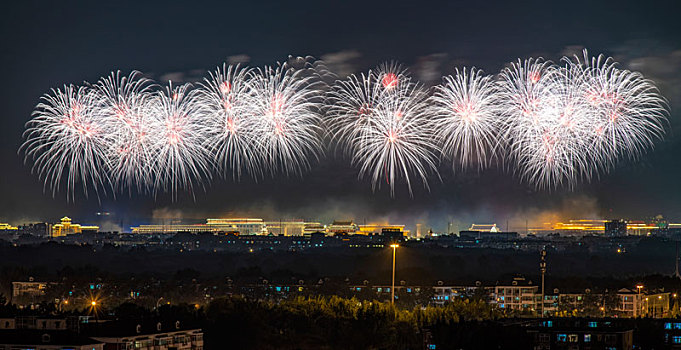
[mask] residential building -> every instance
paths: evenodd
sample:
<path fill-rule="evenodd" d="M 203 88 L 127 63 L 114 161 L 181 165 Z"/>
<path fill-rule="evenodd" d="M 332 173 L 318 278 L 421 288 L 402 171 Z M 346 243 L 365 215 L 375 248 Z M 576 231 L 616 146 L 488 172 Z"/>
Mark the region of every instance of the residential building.
<path fill-rule="evenodd" d="M 513 310 L 531 312 L 536 312 L 540 306 L 541 300 L 541 294 L 538 293 L 539 286 L 533 285 L 532 281 L 529 281 L 522 277 L 517 277 L 508 285 L 496 285 L 491 296 L 491 302 L 506 310 Z"/>

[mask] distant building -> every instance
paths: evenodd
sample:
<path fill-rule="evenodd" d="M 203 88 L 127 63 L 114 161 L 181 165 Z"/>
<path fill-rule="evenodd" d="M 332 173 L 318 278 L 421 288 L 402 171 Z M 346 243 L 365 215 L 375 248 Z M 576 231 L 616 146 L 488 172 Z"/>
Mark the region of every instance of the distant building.
<path fill-rule="evenodd" d="M 327 227 L 327 232 L 332 235 L 353 234 L 358 230 L 357 225 L 354 224 L 353 221 L 333 221 L 333 223 Z"/>
<path fill-rule="evenodd" d="M 469 231 L 494 232 L 501 232 L 501 230 L 495 225 L 497 224 L 472 224 L 470 228 L 469 227 Z"/>
<path fill-rule="evenodd" d="M 6 223 L 0 223 L 0 231 L 3 230 L 12 230 L 14 231 L 18 229 L 18 228 Z"/>
<path fill-rule="evenodd" d="M 358 230 L 355 234 L 372 235 L 377 235 L 382 234 L 385 229 L 389 230 L 386 232 L 393 232 L 398 229 L 405 236 L 409 236 L 409 231 L 405 229 L 405 225 L 378 224 L 368 224 L 366 225 L 358 225 Z"/>
<path fill-rule="evenodd" d="M 310 237 L 314 234 L 322 233 L 320 234 L 324 236 L 326 231 L 326 227 L 323 225 L 319 223 L 305 223 L 303 234 L 306 237 Z"/>
<path fill-rule="evenodd" d="M 50 237 L 51 233 L 52 225 L 45 223 L 31 223 L 26 225 L 22 225 L 17 228 L 22 233 L 30 234 L 35 236 L 46 237 Z"/>
<path fill-rule="evenodd" d="M 618 220 L 612 220 L 605 222 L 605 234 L 609 236 L 627 236 L 627 221 L 616 219 Z"/>
<path fill-rule="evenodd" d="M 67 217 L 63 217 L 60 221 L 60 223 L 52 226 L 52 237 L 60 237 L 65 236 L 70 234 L 93 233 L 97 233 L 100 227 L 96 226 L 89 226 L 77 224 L 72 223 L 71 218 Z"/>
<path fill-rule="evenodd" d="M 36 282 L 31 279 L 29 282 L 12 282 L 12 293 L 13 297 L 24 296 L 41 296 L 45 294 L 45 290 L 47 286 L 47 282 Z"/>
<path fill-rule="evenodd" d="M 266 233 L 265 224 L 262 219 L 256 218 L 229 218 L 227 219 L 207 219 L 206 225 L 212 229 L 223 232 L 231 232 L 235 231 L 242 235 L 257 235 Z"/>
<path fill-rule="evenodd" d="M 268 234 L 290 236 L 303 236 L 306 224 L 304 221 L 300 220 L 301 221 L 269 221 L 265 222 L 265 227 Z"/>
<path fill-rule="evenodd" d="M 254 218 L 224 218 L 220 219 L 207 219 L 205 224 L 171 224 L 165 225 L 161 224 L 141 225 L 131 228 L 132 233 L 137 234 L 176 234 L 181 232 L 192 233 L 202 233 L 209 232 L 213 233 L 228 232 L 235 232 L 242 235 L 257 235 L 266 233 L 265 224 L 262 219 Z"/>

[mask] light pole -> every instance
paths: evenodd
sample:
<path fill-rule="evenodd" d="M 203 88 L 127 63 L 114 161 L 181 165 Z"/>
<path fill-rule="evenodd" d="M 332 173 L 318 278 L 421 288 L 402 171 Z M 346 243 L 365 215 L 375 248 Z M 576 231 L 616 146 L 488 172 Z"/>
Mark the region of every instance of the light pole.
<path fill-rule="evenodd" d="M 394 304 L 395 295 L 395 274 L 396 254 L 396 249 L 400 246 L 397 244 L 391 244 L 390 247 L 393 248 L 392 263 L 392 276 L 391 297 L 391 304 Z"/>
<path fill-rule="evenodd" d="M 640 284 L 636 286 L 636 287 L 638 291 L 638 302 L 640 303 L 639 312 L 643 313 L 643 304 L 641 298 L 641 291 L 644 286 Z"/>
<path fill-rule="evenodd" d="M 546 255 L 546 252 L 545 247 L 541 252 L 541 260 L 540 264 L 541 278 L 541 315 L 540 317 L 544 318 L 545 286 L 546 261 L 545 259 Z"/>

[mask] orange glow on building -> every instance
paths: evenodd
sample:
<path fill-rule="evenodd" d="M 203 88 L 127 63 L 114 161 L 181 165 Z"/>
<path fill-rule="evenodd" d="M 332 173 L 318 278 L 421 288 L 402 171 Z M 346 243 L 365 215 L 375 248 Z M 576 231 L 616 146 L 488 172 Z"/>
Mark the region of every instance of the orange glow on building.
<path fill-rule="evenodd" d="M 99 226 L 92 226 L 76 224 L 72 223 L 71 218 L 65 216 L 61 219 L 59 224 L 52 225 L 52 237 L 60 237 L 65 236 L 69 234 L 80 234 L 84 232 L 99 232 Z"/>

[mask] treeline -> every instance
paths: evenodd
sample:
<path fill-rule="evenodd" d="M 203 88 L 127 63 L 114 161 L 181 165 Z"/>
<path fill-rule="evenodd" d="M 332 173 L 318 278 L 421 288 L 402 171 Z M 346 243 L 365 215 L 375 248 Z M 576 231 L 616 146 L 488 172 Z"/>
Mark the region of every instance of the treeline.
<path fill-rule="evenodd" d="M 67 267 L 91 266 L 102 271 L 120 274 L 141 275 L 147 274 L 163 278 L 171 277 L 177 270 L 190 269 L 201 272 L 202 277 L 263 278 L 280 281 L 289 277 L 303 278 L 338 277 L 349 278 L 355 283 L 367 280 L 372 284 L 385 284 L 390 282 L 391 270 L 391 249 L 313 249 L 301 252 L 277 252 L 261 251 L 254 253 L 239 253 L 200 251 L 149 250 L 142 247 L 125 248 L 106 245 L 102 247 L 66 245 L 52 242 L 33 246 L 0 245 L 0 266 L 23 266 L 35 277 L 44 279 Z M 433 247 L 405 247 L 400 248 L 397 258 L 397 278 L 413 285 L 428 285 L 440 280 L 448 284 L 471 284 L 478 280 L 487 284 L 509 279 L 514 274 L 523 274 L 537 281 L 539 273 L 539 253 L 509 249 L 464 249 Z M 641 241 L 636 248 L 621 254 L 614 252 L 591 252 L 586 249 L 578 248 L 567 251 L 549 251 L 547 259 L 549 280 L 572 276 L 605 278 L 612 277 L 620 278 L 633 276 L 674 273 L 675 249 L 673 244 L 662 239 L 649 238 Z"/>

